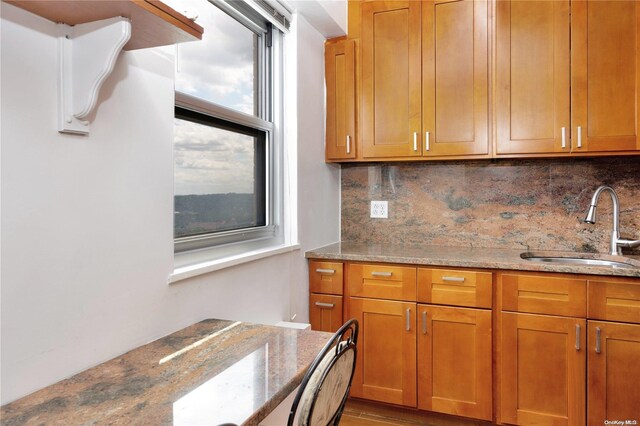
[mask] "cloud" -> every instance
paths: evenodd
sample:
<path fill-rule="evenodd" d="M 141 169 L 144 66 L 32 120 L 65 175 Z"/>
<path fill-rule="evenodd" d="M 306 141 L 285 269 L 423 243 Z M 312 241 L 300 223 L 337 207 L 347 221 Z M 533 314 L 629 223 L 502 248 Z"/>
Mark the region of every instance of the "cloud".
<path fill-rule="evenodd" d="M 196 22 L 206 29 L 202 40 L 179 45 L 177 57 L 176 90 L 244 112 L 254 114 L 254 70 L 255 40 L 257 35 L 207 1 L 203 0 L 173 0 L 169 5 L 180 10 L 197 11 L 198 18 Z"/>
<path fill-rule="evenodd" d="M 254 181 L 255 153 L 253 137 L 235 133 L 212 127 L 179 119 L 176 118 L 174 132 L 174 167 L 175 191 L 176 195 L 222 193 L 252 193 L 254 189 Z"/>
<path fill-rule="evenodd" d="M 205 28 L 205 32 L 202 40 L 177 45 L 177 68 L 175 83 L 176 90 L 249 114 L 254 114 L 255 97 L 254 84 L 255 73 L 254 69 L 257 35 L 213 5 L 206 0 L 165 0 L 169 6 L 188 15 L 198 15 L 197 23 Z M 253 137 L 182 120 L 176 118 L 174 133 L 174 157 L 175 191 L 176 195 L 223 193 L 252 193 L 254 189 L 255 150 Z"/>

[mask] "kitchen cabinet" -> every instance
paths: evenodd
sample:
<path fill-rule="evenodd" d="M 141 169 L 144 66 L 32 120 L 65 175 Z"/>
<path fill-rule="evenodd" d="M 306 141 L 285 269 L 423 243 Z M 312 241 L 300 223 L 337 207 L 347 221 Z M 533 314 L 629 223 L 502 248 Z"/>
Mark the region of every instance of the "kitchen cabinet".
<path fill-rule="evenodd" d="M 370 264 L 348 263 L 346 285 L 349 298 L 348 305 L 348 316 L 358 320 L 360 325 L 360 336 L 355 371 L 351 389 L 351 396 L 413 407 L 416 406 L 416 267 L 381 264 Z"/>
<path fill-rule="evenodd" d="M 555 424 L 578 425 L 584 424 L 586 378 L 585 374 L 586 362 L 585 340 L 586 334 L 586 320 L 577 318 L 506 312 L 501 312 L 501 336 L 500 349 L 502 357 L 501 367 L 501 422 L 521 425 L 536 424 Z"/>
<path fill-rule="evenodd" d="M 418 408 L 433 411 L 486 420 L 492 420 L 492 349 L 491 326 L 492 316 L 489 310 L 418 304 L 417 362 L 418 366 Z"/>
<path fill-rule="evenodd" d="M 480 271 L 433 268 L 418 268 L 417 275 L 418 324 L 417 341 L 418 408 L 426 410 L 488 420 L 492 419 L 492 298 L 492 273 Z"/>
<path fill-rule="evenodd" d="M 325 44 L 325 65 L 326 99 L 327 114 L 326 119 L 326 144 L 325 148 L 326 160 L 355 159 L 356 157 L 358 138 L 357 139 L 356 108 L 357 93 L 356 88 L 356 41 L 342 38 L 328 40 Z"/>
<path fill-rule="evenodd" d="M 425 158 L 474 155 L 488 155 L 488 39 L 487 32 L 488 2 L 465 0 L 460 2 L 408 1 L 374 1 L 361 4 L 362 71 L 362 142 L 364 159 L 420 157 Z"/>
<path fill-rule="evenodd" d="M 498 286 L 500 306 L 498 357 L 501 396 L 499 422 L 515 424 L 555 424 L 580 425 L 585 423 L 586 395 L 586 340 L 587 284 L 586 280 L 568 275 L 535 273 L 503 272 L 498 274 Z"/>
<path fill-rule="evenodd" d="M 588 425 L 600 425 L 605 424 L 605 420 L 617 419 L 626 420 L 638 420 L 638 407 L 640 407 L 640 392 L 637 387 L 640 373 L 640 324 L 627 324 L 589 320 L 588 325 Z"/>
<path fill-rule="evenodd" d="M 496 1 L 496 156 L 559 155 L 580 155 L 586 153 L 633 153 L 640 150 L 640 136 L 638 130 L 640 107 L 636 101 L 640 82 L 640 46 L 637 41 L 640 35 L 640 6 L 637 2 L 617 1 L 608 2 L 579 0 L 575 1 L 560 0 L 556 1 Z"/>
<path fill-rule="evenodd" d="M 588 310 L 589 319 L 588 324 L 588 390 L 587 417 L 589 425 L 603 425 L 605 420 L 618 419 L 628 420 L 637 419 L 640 403 L 640 390 L 637 385 L 640 378 L 640 307 L 640 284 L 637 280 L 615 279 L 593 279 L 588 281 L 588 291 L 589 295 Z"/>
<path fill-rule="evenodd" d="M 351 389 L 351 396 L 412 407 L 416 407 L 416 303 L 388 300 L 350 297 L 349 302 L 350 317 L 357 319 L 360 325 L 356 366 Z"/>
<path fill-rule="evenodd" d="M 309 318 L 312 330 L 320 331 L 333 332 L 337 331 L 343 323 L 343 264 L 340 262 L 309 261 L 310 298 L 309 309 Z"/>
<path fill-rule="evenodd" d="M 488 117 L 488 1 L 478 0 L 464 0 L 462 1 L 422 1 L 422 8 L 422 155 L 427 158 L 452 156 L 481 155 L 489 155 Z"/>
<path fill-rule="evenodd" d="M 421 156 L 421 3 L 414 1 L 375 1 L 362 3 L 361 8 L 362 88 L 362 142 L 364 158 L 406 157 Z"/>
<path fill-rule="evenodd" d="M 351 395 L 360 398 L 506 424 L 600 425 L 610 419 L 635 419 L 640 401 L 640 368 L 637 361 L 640 357 L 640 279 L 546 272 L 473 269 L 441 266 L 422 266 L 371 262 L 310 260 L 312 295 L 339 297 L 343 303 L 345 318 L 357 318 L 361 326 L 358 353 Z"/>

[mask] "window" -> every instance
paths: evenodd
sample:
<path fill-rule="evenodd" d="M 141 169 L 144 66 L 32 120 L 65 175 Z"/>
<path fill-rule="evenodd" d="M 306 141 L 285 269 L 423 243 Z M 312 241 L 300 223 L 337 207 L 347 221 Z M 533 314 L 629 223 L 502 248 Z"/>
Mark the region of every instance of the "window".
<path fill-rule="evenodd" d="M 263 226 L 267 226 L 266 177 L 266 148 L 267 132 L 257 129 L 218 119 L 176 106 L 174 154 L 175 179 L 174 234 L 176 238 L 190 237 L 232 230 Z"/>
<path fill-rule="evenodd" d="M 282 243 L 282 169 L 283 163 L 281 125 L 275 117 L 281 117 L 282 96 L 278 89 L 282 87 L 281 42 L 282 32 L 256 6 L 259 2 L 247 3 L 235 0 L 169 0 L 170 6 L 188 15 L 198 15 L 197 22 L 206 29 L 202 41 L 180 44 L 176 51 L 174 150 L 174 229 L 175 253 L 180 254 L 203 248 L 215 258 Z"/>

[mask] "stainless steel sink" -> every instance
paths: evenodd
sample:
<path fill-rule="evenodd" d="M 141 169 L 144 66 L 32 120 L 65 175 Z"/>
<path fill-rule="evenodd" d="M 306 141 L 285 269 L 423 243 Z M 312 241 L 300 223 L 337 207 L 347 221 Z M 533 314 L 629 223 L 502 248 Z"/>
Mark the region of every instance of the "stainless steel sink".
<path fill-rule="evenodd" d="M 605 256 L 609 259 L 595 258 L 599 255 L 591 254 L 581 254 L 577 253 L 573 254 L 538 253 L 526 252 L 520 255 L 521 258 L 529 261 L 545 263 L 553 263 L 579 265 L 590 266 L 603 266 L 617 268 L 629 268 L 636 269 L 640 268 L 640 263 L 631 259 L 621 257 L 620 260 L 615 260 L 611 259 L 611 256 Z"/>

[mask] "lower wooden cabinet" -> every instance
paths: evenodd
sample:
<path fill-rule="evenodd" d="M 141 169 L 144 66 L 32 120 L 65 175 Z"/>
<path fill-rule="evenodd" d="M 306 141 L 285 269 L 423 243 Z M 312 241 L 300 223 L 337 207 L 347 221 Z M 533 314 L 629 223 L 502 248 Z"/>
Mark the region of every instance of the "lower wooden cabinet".
<path fill-rule="evenodd" d="M 588 425 L 606 425 L 605 420 L 640 420 L 640 325 L 634 324 L 627 324 L 599 321 L 588 321 Z"/>
<path fill-rule="evenodd" d="M 418 408 L 431 411 L 487 420 L 492 420 L 492 345 L 491 330 L 492 316 L 491 311 L 487 310 L 427 305 L 418 305 L 417 355 L 418 375 Z"/>
<path fill-rule="evenodd" d="M 356 366 L 351 389 L 351 396 L 412 407 L 416 407 L 416 303 L 351 297 L 349 301 L 350 316 L 357 319 L 360 325 Z"/>
<path fill-rule="evenodd" d="M 640 279 L 524 271 L 491 271 L 377 263 L 311 261 L 310 320 L 314 330 L 334 331 L 348 318 L 356 318 L 360 325 L 357 358 L 351 393 L 355 397 L 437 412 L 513 425 L 537 425 L 596 426 L 608 421 L 640 420 Z"/>
<path fill-rule="evenodd" d="M 586 319 L 518 313 L 501 312 L 501 340 L 499 349 L 501 354 L 500 372 L 501 382 L 501 422 L 522 425 L 581 425 L 585 424 L 586 356 Z"/>
<path fill-rule="evenodd" d="M 338 330 L 343 323 L 343 296 L 311 293 L 310 296 L 309 317 L 312 330 L 330 332 L 334 332 Z"/>

